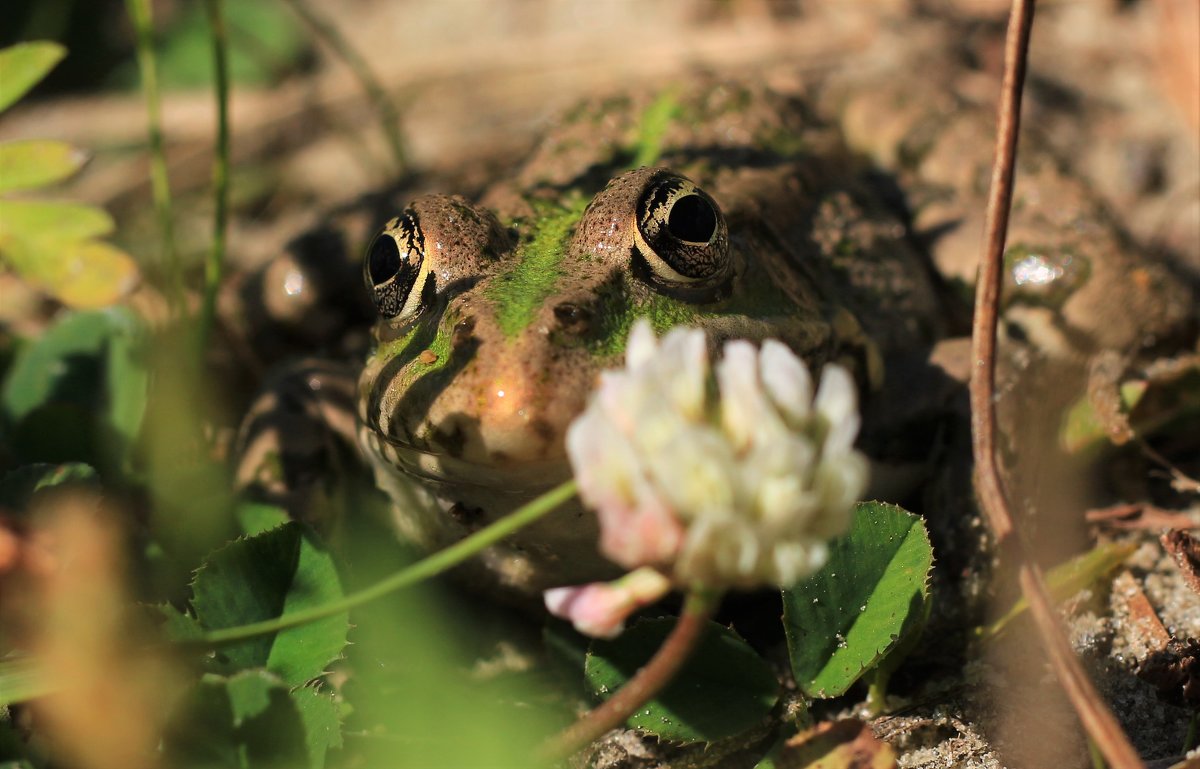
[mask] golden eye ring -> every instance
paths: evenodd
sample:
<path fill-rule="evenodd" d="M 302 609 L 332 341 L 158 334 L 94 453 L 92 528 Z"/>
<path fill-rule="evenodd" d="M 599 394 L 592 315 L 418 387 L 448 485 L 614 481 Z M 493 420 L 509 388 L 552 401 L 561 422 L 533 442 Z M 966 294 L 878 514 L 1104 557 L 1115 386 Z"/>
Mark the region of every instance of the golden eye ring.
<path fill-rule="evenodd" d="M 637 204 L 635 248 L 644 263 L 652 282 L 669 289 L 707 289 L 722 285 L 729 277 L 733 268 L 729 253 L 728 232 L 724 217 L 717 203 L 689 179 L 664 171 L 651 179 Z"/>
<path fill-rule="evenodd" d="M 426 257 L 424 238 L 416 212 L 408 207 L 401 215 L 389 221 L 368 247 L 363 264 L 364 281 L 381 316 L 388 319 L 410 320 L 420 314 L 427 304 L 425 285 L 431 277 Z"/>

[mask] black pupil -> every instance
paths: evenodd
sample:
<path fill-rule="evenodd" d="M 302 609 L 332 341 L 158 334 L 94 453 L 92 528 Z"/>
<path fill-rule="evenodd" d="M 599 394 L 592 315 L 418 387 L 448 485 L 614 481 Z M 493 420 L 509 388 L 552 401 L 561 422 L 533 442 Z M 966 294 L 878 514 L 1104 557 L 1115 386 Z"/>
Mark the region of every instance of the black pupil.
<path fill-rule="evenodd" d="M 401 268 L 401 258 L 397 244 L 393 237 L 385 233 L 378 236 L 372 244 L 367 257 L 369 273 L 373 284 L 377 286 L 394 277 Z"/>
<path fill-rule="evenodd" d="M 713 236 L 717 227 L 716 213 L 710 203 L 699 195 L 689 194 L 678 199 L 673 205 L 668 216 L 667 226 L 670 233 L 679 240 L 692 243 L 707 244 Z"/>

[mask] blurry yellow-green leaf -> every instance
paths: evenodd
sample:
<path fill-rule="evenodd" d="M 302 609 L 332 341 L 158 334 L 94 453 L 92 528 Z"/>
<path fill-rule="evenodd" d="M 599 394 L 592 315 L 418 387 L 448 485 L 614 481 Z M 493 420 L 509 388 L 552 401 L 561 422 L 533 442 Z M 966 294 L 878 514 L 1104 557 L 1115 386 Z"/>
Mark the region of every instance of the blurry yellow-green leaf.
<path fill-rule="evenodd" d="M 107 235 L 114 230 L 114 221 L 103 209 L 83 204 L 59 201 L 25 200 L 0 200 L 0 251 L 4 251 L 6 242 L 13 237 L 24 240 L 45 242 L 71 240 L 83 240 Z"/>
<path fill-rule="evenodd" d="M 1066 415 L 1060 435 L 1060 442 L 1065 450 L 1072 454 L 1107 444 L 1108 433 L 1102 417 L 1097 411 L 1091 399 L 1084 396 L 1075 403 Z M 1146 381 L 1132 380 L 1121 384 L 1119 391 L 1122 413 L 1129 414 L 1136 408 L 1146 393 L 1149 385 Z"/>
<path fill-rule="evenodd" d="M 138 276 L 137 264 L 127 253 L 109 244 L 95 240 L 78 240 L 31 242 L 21 238 L 0 239 L 0 248 L 6 261 L 24 278 L 34 283 L 63 303 L 79 309 L 99 308 L 113 304 L 125 295 L 136 283 Z"/>
<path fill-rule="evenodd" d="M 1072 558 L 1047 571 L 1045 577 L 1052 599 L 1057 602 L 1063 601 L 1095 583 L 1115 569 L 1136 550 L 1137 545 L 1130 543 L 1104 543 Z M 1021 596 L 1008 612 L 989 626 L 975 628 L 975 635 L 988 638 L 993 637 L 1028 608 L 1028 601 Z"/>
<path fill-rule="evenodd" d="M 39 188 L 68 178 L 82 166 L 86 159 L 85 153 L 64 142 L 53 140 L 18 140 L 0 144 L 0 193 L 18 190 Z"/>
<path fill-rule="evenodd" d="M 788 740 L 773 763 L 777 769 L 894 769 L 897 764 L 895 752 L 891 746 L 875 737 L 870 726 L 853 718 L 822 723 Z"/>
<path fill-rule="evenodd" d="M 0 111 L 4 110 L 16 101 L 45 76 L 67 53 L 66 49 L 59 44 L 47 41 L 36 41 L 13 45 L 0 51 Z"/>
<path fill-rule="evenodd" d="M 116 302 L 133 288 L 138 278 L 137 266 L 132 257 L 120 249 L 100 241 L 83 241 L 65 245 L 59 256 L 58 268 L 46 285 L 51 294 L 66 304 L 78 308 L 94 308 L 107 306 Z"/>

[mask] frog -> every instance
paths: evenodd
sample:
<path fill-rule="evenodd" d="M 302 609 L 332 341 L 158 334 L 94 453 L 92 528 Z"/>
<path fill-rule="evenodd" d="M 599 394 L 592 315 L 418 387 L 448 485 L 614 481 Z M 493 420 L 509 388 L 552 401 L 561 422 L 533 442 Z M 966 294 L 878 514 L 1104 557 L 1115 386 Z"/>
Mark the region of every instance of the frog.
<path fill-rule="evenodd" d="M 580 111 L 545 138 L 521 169 L 484 192 L 478 203 L 439 192 L 418 197 L 385 224 L 364 252 L 363 280 L 378 312 L 372 349 L 358 382 L 359 441 L 379 486 L 393 499 L 394 525 L 402 537 L 428 550 L 440 549 L 503 517 L 571 476 L 563 439 L 602 370 L 621 366 L 626 338 L 635 319 L 646 317 L 659 334 L 678 324 L 704 329 L 714 352 L 728 339 L 781 340 L 815 369 L 835 360 L 854 371 L 865 394 L 883 390 L 889 369 L 917 371 L 929 348 L 947 333 L 938 281 L 889 203 L 865 179 L 865 171 L 829 124 L 810 112 L 802 100 L 750 84 L 723 84 L 631 98 Z M 576 500 L 483 553 L 472 579 L 520 594 L 614 576 L 614 567 L 599 555 L 597 519 Z M 677 116 L 660 138 L 653 162 L 637 163 L 628 137 L 664 110 Z"/>
<path fill-rule="evenodd" d="M 476 201 L 438 193 L 417 198 L 384 225 L 364 252 L 363 281 L 378 313 L 373 345 L 358 383 L 359 443 L 379 485 L 392 499 L 397 532 L 428 550 L 439 549 L 502 517 L 570 476 L 563 439 L 601 371 L 621 365 L 623 343 L 635 318 L 647 317 L 658 333 L 683 323 L 705 329 L 714 353 L 728 339 L 780 339 L 815 369 L 835 360 L 856 372 L 865 417 L 861 444 L 874 461 L 872 496 L 895 498 L 921 474 L 922 456 L 887 456 L 937 421 L 970 374 L 964 293 L 970 285 L 990 158 L 991 106 L 957 97 L 953 80 L 926 84 L 783 94 L 753 83 L 709 83 L 596 101 L 569 114 L 509 176 L 488 187 Z M 1191 289 L 1165 266 L 1132 251 L 1083 184 L 1062 172 L 1036 141 L 1024 149 L 1010 233 L 1000 403 L 1005 423 L 1039 460 L 1011 470 L 1019 494 L 1058 493 L 1042 506 L 1083 495 L 1065 472 L 1054 485 L 1039 483 L 1038 469 L 1055 451 L 1053 430 L 1036 429 L 1085 389 L 1090 361 L 1116 351 L 1129 361 L 1195 327 Z M 531 596 L 551 587 L 611 577 L 615 569 L 598 555 L 596 518 L 576 501 L 482 555 L 474 580 Z M 652 162 L 637 161 L 639 139 L 664 112 L 672 117 L 657 138 Z M 897 173 L 910 194 L 900 199 L 880 181 L 880 165 L 908 153 Z M 864 123 L 883 125 L 889 110 L 892 156 L 862 140 Z"/>

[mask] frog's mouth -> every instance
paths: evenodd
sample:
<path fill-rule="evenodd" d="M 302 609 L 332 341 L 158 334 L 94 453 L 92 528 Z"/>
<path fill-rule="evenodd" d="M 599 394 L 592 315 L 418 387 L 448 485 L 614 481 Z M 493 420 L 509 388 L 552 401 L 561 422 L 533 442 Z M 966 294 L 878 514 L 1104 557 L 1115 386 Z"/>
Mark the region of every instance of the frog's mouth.
<path fill-rule="evenodd" d="M 457 457 L 446 451 L 434 451 L 391 436 L 384 435 L 369 425 L 363 425 L 360 438 L 361 443 L 373 463 L 381 463 L 394 472 L 400 472 L 432 490 L 469 487 L 492 491 L 498 494 L 531 495 L 567 480 L 571 475 L 571 468 L 565 455 L 536 460 L 506 461 L 482 461 Z"/>

